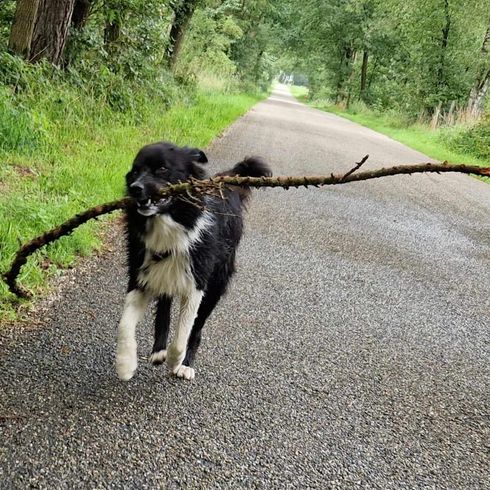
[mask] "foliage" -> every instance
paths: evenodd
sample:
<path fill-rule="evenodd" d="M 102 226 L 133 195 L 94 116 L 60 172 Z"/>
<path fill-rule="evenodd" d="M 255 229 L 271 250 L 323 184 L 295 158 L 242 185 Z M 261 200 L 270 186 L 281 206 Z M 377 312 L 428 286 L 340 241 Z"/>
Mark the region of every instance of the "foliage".
<path fill-rule="evenodd" d="M 360 99 L 377 110 L 395 110 L 406 114 L 414 119 L 431 116 L 437 107 L 444 113 L 455 107 L 464 107 L 467 103 L 471 89 L 482 72 L 482 66 L 490 67 L 490 56 L 482 50 L 483 39 L 490 22 L 488 2 L 484 0 L 414 0 L 410 2 L 399 0 L 305 0 L 298 9 L 296 2 L 277 1 L 277 5 L 283 5 L 279 18 L 283 28 L 282 37 L 287 49 L 281 56 L 280 65 L 284 70 L 302 72 L 308 76 L 312 98 L 326 98 L 346 106 L 356 99 Z M 363 67 L 366 71 L 363 83 Z"/>
<path fill-rule="evenodd" d="M 454 128 L 449 128 L 442 134 L 442 139 L 448 146 L 452 150 L 462 153 L 466 153 L 490 162 L 490 118 L 488 115 L 477 123 L 466 126 L 461 126 Z"/>
<path fill-rule="evenodd" d="M 232 81 L 229 86 L 241 87 L 249 91 L 257 87 L 263 90 L 269 86 L 275 73 L 274 57 L 270 53 L 272 43 L 271 20 L 271 3 L 264 0 L 251 0 L 245 3 L 233 0 L 209 1 L 194 14 L 180 64 L 180 70 L 199 79 L 212 75 Z"/>
<path fill-rule="evenodd" d="M 9 36 L 11 23 L 14 15 L 15 7 L 15 1 L 11 0 L 3 0 L 0 4 L 0 44 L 5 45 Z"/>

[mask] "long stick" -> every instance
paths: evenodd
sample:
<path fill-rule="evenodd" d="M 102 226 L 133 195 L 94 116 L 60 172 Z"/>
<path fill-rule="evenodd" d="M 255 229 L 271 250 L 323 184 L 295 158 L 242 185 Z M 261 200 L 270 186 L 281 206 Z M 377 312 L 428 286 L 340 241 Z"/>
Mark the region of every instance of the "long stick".
<path fill-rule="evenodd" d="M 410 165 L 403 165 L 356 173 L 354 172 L 365 162 L 366 157 L 346 174 L 325 176 L 296 176 L 258 177 L 220 176 L 202 180 L 195 179 L 166 187 L 159 192 L 159 197 L 189 194 L 198 196 L 208 194 L 219 195 L 219 190 L 228 185 L 255 187 L 279 187 L 286 189 L 293 187 L 299 187 L 335 185 L 361 181 L 402 174 L 427 173 L 443 173 L 448 172 L 470 174 L 486 177 L 490 177 L 490 167 L 469 166 L 461 164 L 450 165 L 445 162 L 441 164 L 426 163 Z M 89 220 L 116 210 L 126 208 L 133 204 L 133 200 L 127 197 L 122 199 L 91 208 L 77 215 L 55 228 L 37 237 L 23 245 L 18 251 L 9 271 L 5 274 L 4 278 L 9 287 L 10 291 L 20 297 L 26 298 L 30 295 L 15 282 L 23 265 L 27 262 L 28 257 L 37 250 L 61 237 L 69 234 L 76 228 Z"/>

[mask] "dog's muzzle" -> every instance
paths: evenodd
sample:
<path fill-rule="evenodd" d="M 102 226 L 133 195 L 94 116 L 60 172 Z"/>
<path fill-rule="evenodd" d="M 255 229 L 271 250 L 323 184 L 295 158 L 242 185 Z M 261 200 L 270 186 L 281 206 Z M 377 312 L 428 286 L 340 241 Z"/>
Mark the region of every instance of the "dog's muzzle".
<path fill-rule="evenodd" d="M 171 201 L 171 197 L 164 197 L 154 203 L 151 199 L 141 200 L 136 200 L 137 212 L 144 216 L 152 216 L 158 214 L 162 212 L 167 208 Z"/>

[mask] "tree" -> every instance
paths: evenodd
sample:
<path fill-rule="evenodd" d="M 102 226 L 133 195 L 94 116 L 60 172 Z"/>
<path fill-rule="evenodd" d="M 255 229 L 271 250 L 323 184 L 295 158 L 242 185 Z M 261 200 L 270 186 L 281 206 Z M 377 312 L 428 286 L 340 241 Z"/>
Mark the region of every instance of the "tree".
<path fill-rule="evenodd" d="M 14 20 L 12 24 L 9 41 L 9 49 L 14 52 L 26 58 L 30 57 L 31 46 L 40 0 L 18 0 Z"/>
<path fill-rule="evenodd" d="M 74 8 L 71 21 L 74 28 L 79 30 L 84 27 L 90 14 L 91 4 L 91 0 L 75 0 Z"/>
<path fill-rule="evenodd" d="M 450 11 L 449 0 L 444 0 L 444 6 L 443 4 L 444 14 L 444 23 L 442 29 L 442 33 L 440 49 L 440 57 L 439 66 L 437 72 L 437 85 L 443 88 L 447 85 L 447 81 L 445 73 L 446 58 L 447 48 L 448 50 L 449 37 L 451 26 L 451 15 Z"/>
<path fill-rule="evenodd" d="M 167 48 L 167 56 L 170 68 L 174 69 L 181 50 L 184 37 L 190 21 L 199 2 L 199 0 L 176 0 L 173 5 L 174 15 L 170 31 L 168 47 Z"/>
<path fill-rule="evenodd" d="M 354 98 L 359 98 L 380 110 L 387 109 L 403 112 L 412 118 L 427 117 L 439 106 L 442 116 L 458 107 L 475 106 L 477 112 L 482 110 L 489 87 L 490 60 L 488 55 L 490 41 L 481 42 L 488 27 L 488 0 L 468 0 L 461 2 L 446 0 L 342 0 L 304 0 L 300 6 L 292 0 L 273 0 L 280 11 L 279 20 L 285 55 L 288 65 L 295 59 L 296 68 L 308 76 L 311 96 L 326 98 L 334 102 L 345 105 Z"/>
<path fill-rule="evenodd" d="M 490 24 L 485 32 L 480 50 L 480 64 L 478 68 L 474 83 L 471 89 L 468 104 L 468 110 L 472 117 L 478 117 L 483 111 L 483 105 L 490 83 Z"/>
<path fill-rule="evenodd" d="M 39 0 L 39 4 L 38 13 L 35 24 L 30 51 L 30 60 L 34 62 L 44 58 L 56 65 L 61 64 L 64 49 L 66 44 L 69 28 L 74 8 L 75 0 Z"/>

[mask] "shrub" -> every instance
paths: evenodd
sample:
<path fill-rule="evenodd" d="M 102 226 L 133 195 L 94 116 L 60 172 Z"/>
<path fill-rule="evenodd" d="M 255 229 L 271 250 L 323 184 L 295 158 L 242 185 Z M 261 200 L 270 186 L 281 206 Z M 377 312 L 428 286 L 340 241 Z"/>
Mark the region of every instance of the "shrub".
<path fill-rule="evenodd" d="M 66 69 L 57 68 L 46 62 L 31 64 L 4 51 L 0 51 L 0 151 L 5 152 L 17 151 L 26 154 L 46 143 L 56 144 L 56 129 L 69 131 L 77 127 L 90 125 L 94 123 L 112 123 L 123 120 L 127 124 L 138 124 L 147 117 L 150 111 L 163 112 L 178 102 L 193 103 L 197 89 L 196 82 L 188 77 L 175 78 L 166 69 L 149 64 L 141 68 L 137 76 L 130 76 L 122 63 L 116 67 L 103 64 L 98 60 L 86 60 L 75 63 Z"/>
<path fill-rule="evenodd" d="M 490 115 L 488 115 L 477 123 L 470 126 L 463 126 L 452 128 L 445 130 L 441 133 L 441 137 L 452 150 L 463 153 L 467 153 L 479 158 L 486 160 L 490 160 Z"/>

